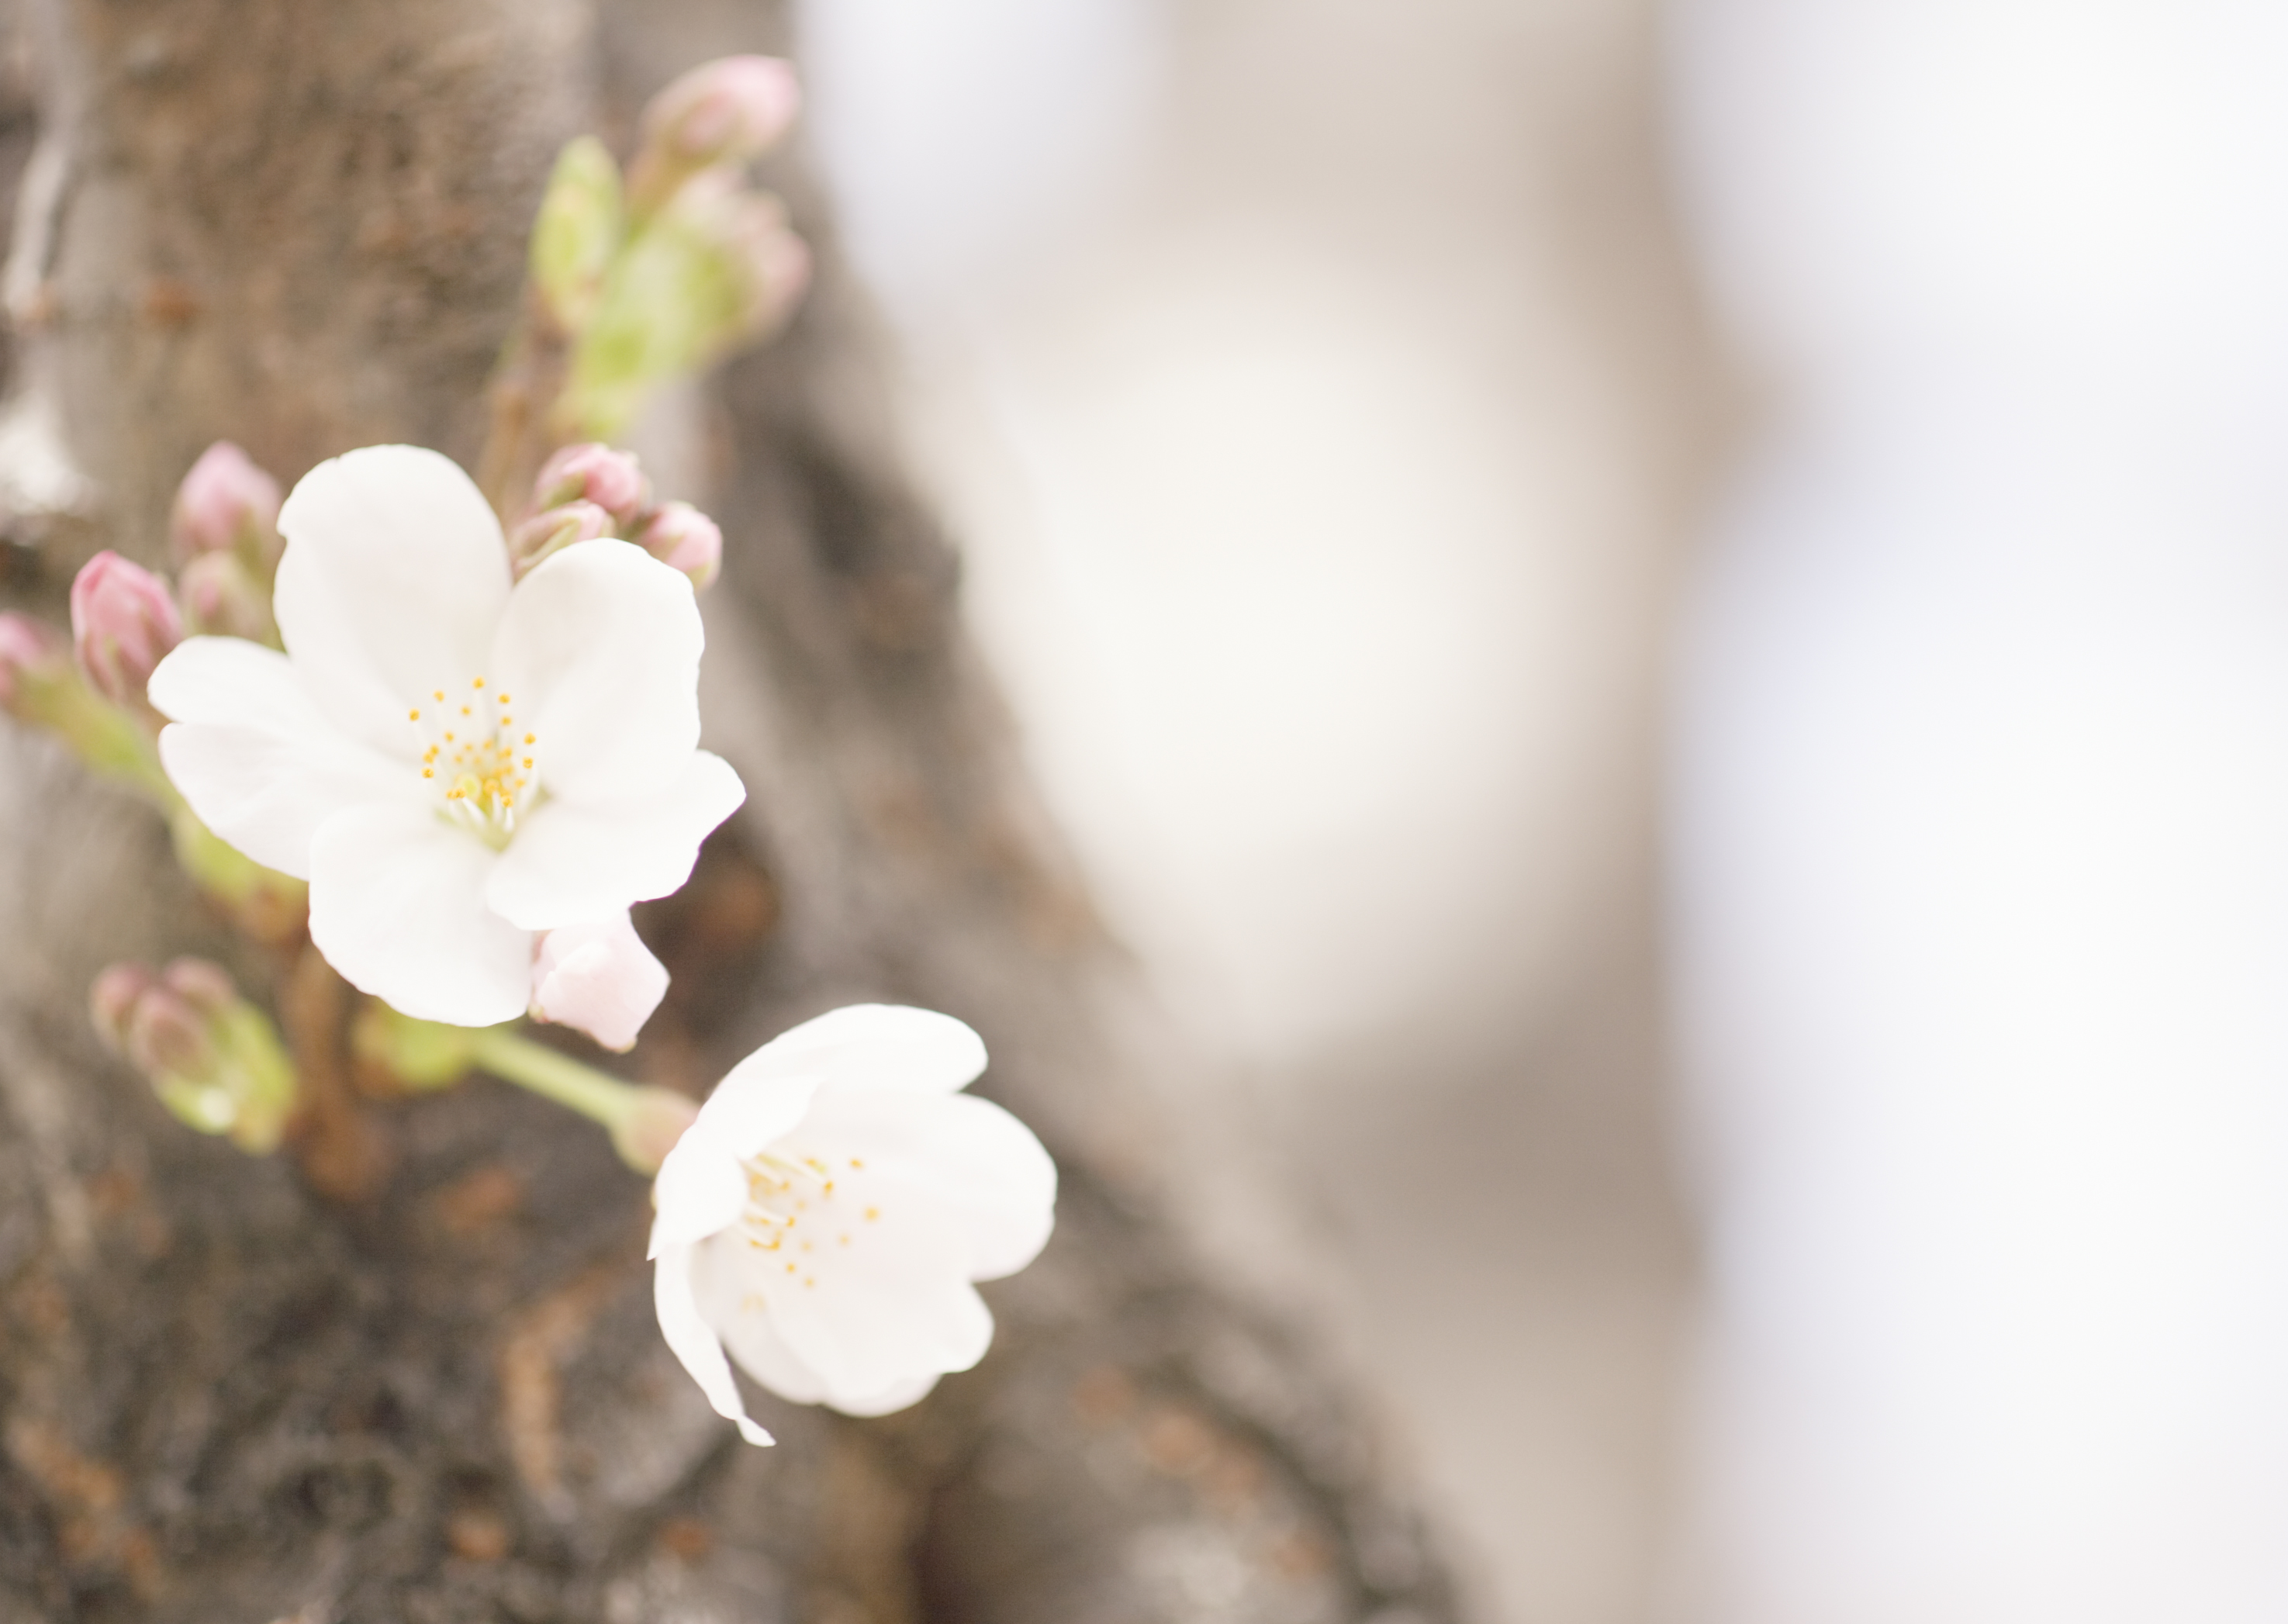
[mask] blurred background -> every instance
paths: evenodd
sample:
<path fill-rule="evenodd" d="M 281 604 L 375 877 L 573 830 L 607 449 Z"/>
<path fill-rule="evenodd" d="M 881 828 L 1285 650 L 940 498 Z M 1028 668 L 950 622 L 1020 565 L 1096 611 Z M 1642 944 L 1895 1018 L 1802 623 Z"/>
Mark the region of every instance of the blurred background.
<path fill-rule="evenodd" d="M 911 452 L 966 551 L 971 606 L 1054 806 L 1191 1047 L 1171 1062 L 1172 1096 L 1271 1197 L 1466 1551 L 1486 1617 L 1518 1624 L 1910 1624 L 2288 1617 L 2288 10 L 2246 0 L 807 0 L 810 136 L 897 345 Z"/>

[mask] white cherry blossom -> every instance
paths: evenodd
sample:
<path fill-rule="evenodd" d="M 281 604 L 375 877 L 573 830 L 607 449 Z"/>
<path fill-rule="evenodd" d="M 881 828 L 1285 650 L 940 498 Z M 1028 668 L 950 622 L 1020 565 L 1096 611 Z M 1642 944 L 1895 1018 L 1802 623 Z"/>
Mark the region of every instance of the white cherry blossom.
<path fill-rule="evenodd" d="M 285 653 L 231 638 L 191 638 L 152 674 L 151 701 L 172 720 L 158 744 L 169 777 L 208 828 L 259 863 L 309 882 L 312 940 L 346 979 L 410 1016 L 460 1025 L 487 1026 L 522 1015 L 532 994 L 536 933 L 615 918 L 632 902 L 671 892 L 687 879 L 700 842 L 743 801 L 745 790 L 727 764 L 700 749 L 695 683 L 703 636 L 689 581 L 627 543 L 602 538 L 568 548 L 513 584 L 501 527 L 473 481 L 442 455 L 384 445 L 322 463 L 298 483 L 278 516 L 285 543 L 274 602 Z"/>
<path fill-rule="evenodd" d="M 755 1444 L 771 1440 L 747 1415 L 724 1354 L 780 1397 L 862 1415 L 883 1414 L 918 1401 L 943 1374 L 973 1367 L 991 1340 L 992 1317 L 971 1283 L 1015 1273 L 1038 1255 L 1053 1225 L 1055 1166 L 1033 1134 L 1003 1108 L 959 1091 L 984 1070 L 986 1052 L 974 1031 L 948 1016 L 909 1007 L 846 1007 L 796 1027 L 756 1051 L 729 1073 L 663 1161 L 655 1186 L 655 1304 L 663 1336 L 716 1408 Z"/>

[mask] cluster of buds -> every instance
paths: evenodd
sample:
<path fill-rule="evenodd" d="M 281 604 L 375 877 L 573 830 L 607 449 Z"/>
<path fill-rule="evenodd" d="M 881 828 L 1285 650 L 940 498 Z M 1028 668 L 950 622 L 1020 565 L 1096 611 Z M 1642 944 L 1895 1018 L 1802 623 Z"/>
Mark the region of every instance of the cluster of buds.
<path fill-rule="evenodd" d="M 250 1154 L 275 1150 L 295 1103 L 296 1077 L 275 1030 L 263 1012 L 241 997 L 226 971 L 207 961 L 181 957 L 156 973 L 139 964 L 115 964 L 99 975 L 91 991 L 91 1011 L 99 1037 L 146 1076 L 161 1102 L 177 1117 L 200 1132 L 225 1136 Z"/>
<path fill-rule="evenodd" d="M 271 587 L 284 543 L 275 526 L 282 502 L 279 483 L 234 444 L 222 440 L 203 453 L 181 482 L 171 518 L 171 543 L 180 569 L 179 579 L 186 623 L 193 632 L 236 637 L 276 645 L 277 634 L 271 609 Z"/>
<path fill-rule="evenodd" d="M 745 165 L 782 139 L 799 110 L 800 92 L 790 65 L 777 59 L 744 55 L 706 63 L 670 84 L 648 105 L 640 121 L 641 142 L 623 186 L 620 170 L 600 144 L 582 137 L 560 154 L 534 233 L 531 275 L 537 305 L 572 348 L 568 384 L 555 407 L 555 428 L 567 438 L 617 432 L 656 387 L 767 335 L 783 321 L 808 283 L 811 258 L 777 198 L 751 186 Z"/>
<path fill-rule="evenodd" d="M 520 579 L 545 558 L 579 542 L 611 535 L 628 540 L 690 578 L 696 590 L 709 587 L 719 571 L 722 543 L 719 527 L 691 505 L 678 500 L 658 504 L 634 455 L 594 441 L 565 447 L 551 456 L 536 477 L 532 500 L 535 511 L 509 532 L 508 543 L 512 570 Z"/>

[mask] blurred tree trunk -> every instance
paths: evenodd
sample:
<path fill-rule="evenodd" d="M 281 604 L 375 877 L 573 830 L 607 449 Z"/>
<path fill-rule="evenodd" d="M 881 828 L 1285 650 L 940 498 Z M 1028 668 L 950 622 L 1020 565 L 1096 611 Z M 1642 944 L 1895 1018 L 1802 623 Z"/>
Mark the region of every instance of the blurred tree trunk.
<path fill-rule="evenodd" d="M 251 957 L 224 935 L 172 868 L 157 818 L 20 729 L 0 733 L 0 1620 L 1442 1620 L 1453 1611 L 1442 1570 L 1381 1472 L 1361 1415 L 1291 1327 L 1219 1288 L 1165 1222 L 1135 1064 L 1152 1029 L 1029 794 L 997 699 L 958 622 L 957 558 L 895 469 L 869 331 L 817 199 L 792 159 L 780 175 L 823 273 L 790 333 L 711 384 L 694 413 L 711 490 L 728 541 L 725 581 L 709 600 L 708 725 L 751 788 L 687 891 L 639 916 L 677 983 L 633 1062 L 650 1078 L 702 1092 L 734 1058 L 794 1020 L 860 997 L 921 1002 L 970 1019 L 995 1056 L 984 1086 L 1039 1128 L 1065 1168 L 1059 1235 L 1038 1266 L 989 1293 L 1002 1329 L 987 1362 L 903 1416 L 863 1423 L 760 1401 L 779 1448 L 751 1450 L 710 1413 L 655 1335 L 642 1254 L 647 1194 L 590 1125 L 486 1080 L 413 1104 L 354 1096 L 338 1048 L 338 985 L 305 956 Z M 0 168 L 20 194 L 8 270 L 10 403 L 0 424 L 5 599 L 57 620 L 73 570 L 99 545 L 157 563 L 171 489 L 200 448 L 232 437 L 285 479 L 353 445 L 404 439 L 474 459 L 487 373 L 516 306 L 524 233 L 555 145 L 592 118 L 618 131 L 665 72 L 722 50 L 784 48 L 779 8 L 687 2 L 595 13 L 582 1 L 26 0 L 12 18 Z M 347 1159 L 250 1159 L 177 1125 L 90 1036 L 83 989 L 106 962 L 219 955 L 321 1038 L 299 1057 Z"/>

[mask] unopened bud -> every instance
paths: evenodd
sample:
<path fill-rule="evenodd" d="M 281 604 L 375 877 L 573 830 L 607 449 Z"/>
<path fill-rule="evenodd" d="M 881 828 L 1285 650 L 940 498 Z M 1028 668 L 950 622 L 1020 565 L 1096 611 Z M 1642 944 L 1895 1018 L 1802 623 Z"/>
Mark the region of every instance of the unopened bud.
<path fill-rule="evenodd" d="M 563 447 L 549 457 L 535 480 L 534 506 L 545 510 L 582 498 L 606 510 L 619 525 L 632 520 L 648 502 L 649 485 L 634 455 L 595 441 Z"/>
<path fill-rule="evenodd" d="M 537 1020 L 570 1026 L 587 1034 L 603 1047 L 621 1053 L 632 1047 L 641 1028 L 664 996 L 671 978 L 637 934 L 624 911 L 607 921 L 555 929 L 543 936 L 535 961 L 530 1014 Z"/>
<path fill-rule="evenodd" d="M 793 123 L 801 105 L 800 85 L 791 65 L 783 59 L 751 55 L 720 59 L 700 66 L 670 83 L 648 103 L 641 117 L 642 145 L 630 174 L 631 201 L 640 217 L 660 205 L 688 177 L 713 165 L 739 163 L 773 146 Z"/>
<path fill-rule="evenodd" d="M 69 646 L 61 635 L 43 623 L 16 613 L 0 614 L 0 707 L 22 721 L 45 720 L 45 700 L 59 684 L 75 681 Z"/>
<path fill-rule="evenodd" d="M 82 669 L 95 690 L 114 703 L 131 708 L 144 707 L 149 676 L 161 659 L 182 640 L 182 621 L 166 584 L 150 572 L 107 550 L 83 566 L 70 590 L 70 607 L 75 652 Z"/>
<path fill-rule="evenodd" d="M 657 1174 L 667 1155 L 698 1116 L 698 1105 L 686 1097 L 655 1086 L 640 1089 L 625 1116 L 611 1129 L 614 1145 L 624 1162 L 638 1172 L 648 1175 Z"/>
<path fill-rule="evenodd" d="M 539 513 L 520 523 L 508 535 L 508 548 L 513 575 L 519 579 L 548 558 L 576 543 L 614 535 L 616 525 L 611 514 L 595 503 L 576 499 Z"/>
<path fill-rule="evenodd" d="M 721 530 L 712 519 L 687 503 L 671 502 L 657 510 L 633 540 L 651 556 L 689 576 L 696 591 L 711 586 L 719 572 L 722 551 Z"/>
<path fill-rule="evenodd" d="M 228 1135 L 243 1151 L 264 1154 L 278 1145 L 297 1090 L 294 1074 L 270 1019 L 239 996 L 227 972 L 205 960 L 177 959 L 157 976 L 136 964 L 114 965 L 98 976 L 89 999 L 98 1034 L 147 1076 L 163 1104 L 179 1119 L 202 1132 Z"/>
<path fill-rule="evenodd" d="M 128 1029 L 137 1006 L 155 980 L 146 966 L 124 963 L 110 966 L 99 974 L 90 989 L 90 1013 L 97 1034 L 110 1051 L 125 1055 Z"/>
<path fill-rule="evenodd" d="M 193 633 L 234 637 L 258 642 L 271 643 L 276 638 L 270 594 L 237 552 L 204 552 L 192 558 L 180 573 L 179 584 L 185 623 Z"/>
<path fill-rule="evenodd" d="M 181 956 L 166 966 L 158 978 L 166 987 L 209 1018 L 226 1015 L 239 1002 L 234 983 L 226 970 L 207 960 Z"/>
<path fill-rule="evenodd" d="M 202 554 L 237 552 L 266 578 L 283 547 L 274 524 L 282 503 L 279 482 L 255 463 L 234 443 L 218 440 L 202 454 L 179 485 L 171 517 L 170 537 L 177 558 L 186 563 Z"/>
<path fill-rule="evenodd" d="M 147 987 L 131 1014 L 126 1031 L 125 1053 L 137 1067 L 151 1076 L 171 1075 L 203 1082 L 216 1068 L 218 1058 L 209 1029 L 209 1018 L 190 1002 L 161 982 Z"/>
<path fill-rule="evenodd" d="M 792 231 L 783 203 L 776 195 L 744 187 L 728 172 L 716 171 L 697 178 L 676 201 L 673 215 L 680 224 L 714 249 L 735 289 L 728 343 L 748 342 L 761 337 L 778 326 L 806 290 L 812 272 L 808 246 Z"/>

